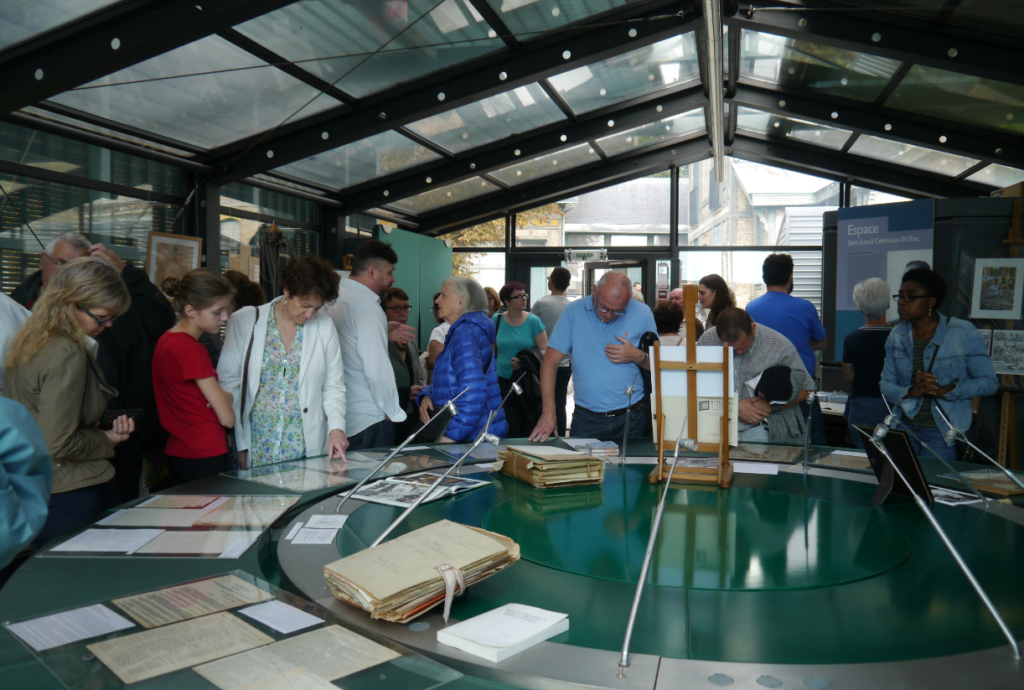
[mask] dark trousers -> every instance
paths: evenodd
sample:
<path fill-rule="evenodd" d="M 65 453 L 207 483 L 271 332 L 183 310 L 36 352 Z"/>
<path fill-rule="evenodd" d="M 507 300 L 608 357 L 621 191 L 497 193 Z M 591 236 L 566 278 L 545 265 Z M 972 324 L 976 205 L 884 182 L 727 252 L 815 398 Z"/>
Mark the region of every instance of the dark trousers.
<path fill-rule="evenodd" d="M 810 428 L 810 445 L 823 446 L 827 445 L 822 412 L 817 397 L 812 402 L 813 407 Z M 799 406 L 803 422 L 806 423 L 809 406 L 808 402 L 804 402 L 799 404 Z"/>
<path fill-rule="evenodd" d="M 130 436 L 126 441 L 119 443 L 115 448 L 115 456 L 110 461 L 116 471 L 114 481 L 117 487 L 120 501 L 125 502 L 133 500 L 139 497 L 143 464 L 143 456 L 142 443 Z"/>
<path fill-rule="evenodd" d="M 500 394 L 505 401 L 503 407 L 508 428 L 507 438 L 520 438 L 524 436 L 522 432 L 522 421 L 520 396 L 508 394 L 511 389 L 512 380 L 498 376 Z"/>
<path fill-rule="evenodd" d="M 179 485 L 215 476 L 230 469 L 230 457 L 226 454 L 203 458 L 187 458 L 165 455 L 164 460 L 171 476 L 172 485 Z"/>
<path fill-rule="evenodd" d="M 66 492 L 52 494 L 49 501 L 47 520 L 40 532 L 32 543 L 32 550 L 36 551 L 55 538 L 91 522 L 105 510 L 119 504 L 116 485 L 112 480 L 104 483 Z"/>
<path fill-rule="evenodd" d="M 354 451 L 372 448 L 383 448 L 395 445 L 395 424 L 386 418 L 376 423 L 348 438 L 349 442 L 348 450 Z"/>
<path fill-rule="evenodd" d="M 846 405 L 845 416 L 847 420 L 849 433 L 854 446 L 859 449 L 864 449 L 863 435 L 854 427 L 862 425 L 872 427 L 883 421 L 888 413 L 888 409 L 881 397 L 850 397 Z"/>
<path fill-rule="evenodd" d="M 564 438 L 566 434 L 567 408 L 567 391 L 572 372 L 571 366 L 559 366 L 556 373 L 555 390 L 555 397 L 557 428 L 558 435 Z"/>
<path fill-rule="evenodd" d="M 645 432 L 644 418 L 649 414 L 644 401 L 635 405 L 629 412 L 610 417 L 602 413 L 591 411 L 576 404 L 574 408 L 571 436 L 581 438 L 616 439 L 621 439 L 625 431 L 625 423 L 628 415 L 630 419 L 629 437 L 643 437 Z"/>

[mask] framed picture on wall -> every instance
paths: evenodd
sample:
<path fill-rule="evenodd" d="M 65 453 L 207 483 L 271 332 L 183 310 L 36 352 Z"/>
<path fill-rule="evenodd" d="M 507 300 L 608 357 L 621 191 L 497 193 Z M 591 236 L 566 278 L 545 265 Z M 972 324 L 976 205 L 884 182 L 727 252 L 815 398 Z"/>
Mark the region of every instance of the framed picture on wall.
<path fill-rule="evenodd" d="M 1021 318 L 1022 308 L 1022 297 L 1024 297 L 1024 259 L 993 258 L 991 259 L 976 259 L 970 319 L 1001 319 L 1016 320 Z"/>
<path fill-rule="evenodd" d="M 150 280 L 159 288 L 167 277 L 180 277 L 189 271 L 201 267 L 202 238 L 155 232 L 148 232 L 146 268 Z"/>

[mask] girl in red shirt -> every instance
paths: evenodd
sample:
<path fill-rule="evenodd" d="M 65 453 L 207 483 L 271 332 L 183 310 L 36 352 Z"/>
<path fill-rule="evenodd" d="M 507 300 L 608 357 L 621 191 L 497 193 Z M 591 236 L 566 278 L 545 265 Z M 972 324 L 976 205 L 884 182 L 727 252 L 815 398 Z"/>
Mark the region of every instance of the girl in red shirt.
<path fill-rule="evenodd" d="M 157 406 L 161 424 L 170 435 L 165 450 L 167 466 L 175 483 L 182 483 L 216 475 L 230 468 L 224 427 L 232 428 L 235 420 L 231 396 L 221 388 L 208 351 L 197 340 L 203 332 L 217 334 L 222 324 L 229 320 L 233 290 L 228 280 L 202 269 L 188 271 L 181 279 L 170 277 L 163 282 L 161 289 L 173 298 L 173 306 L 180 319 L 157 343 L 153 360 L 153 375 Z"/>

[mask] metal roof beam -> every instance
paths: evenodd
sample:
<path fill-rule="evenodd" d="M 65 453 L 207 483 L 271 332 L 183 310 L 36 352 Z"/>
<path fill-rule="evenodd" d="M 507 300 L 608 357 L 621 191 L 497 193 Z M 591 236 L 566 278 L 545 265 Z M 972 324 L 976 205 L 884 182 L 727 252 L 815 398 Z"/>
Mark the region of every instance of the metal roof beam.
<path fill-rule="evenodd" d="M 0 114 L 9 113 L 200 39 L 222 30 L 290 4 L 292 0 L 129 0 L 49 32 L 0 54 Z"/>
<path fill-rule="evenodd" d="M 391 201 L 409 197 L 439 187 L 574 146 L 701 107 L 705 104 L 702 87 L 698 85 L 670 94 L 657 94 L 661 97 L 641 103 L 624 104 L 612 109 L 604 109 L 575 122 L 562 122 L 500 141 L 491 146 L 462 153 L 453 160 L 442 160 L 390 178 L 374 180 L 334 196 L 342 201 L 347 213 L 353 213 Z M 614 127 L 608 127 L 609 117 L 613 117 Z M 425 182 L 429 175 L 431 183 Z"/>
<path fill-rule="evenodd" d="M 644 4 L 645 12 L 635 16 L 651 20 L 637 23 L 639 30 L 636 37 L 629 37 L 627 27 L 619 22 L 603 24 L 589 30 L 567 31 L 563 37 L 529 44 L 514 56 L 504 52 L 485 60 L 473 70 L 433 86 L 400 85 L 377 97 L 364 99 L 354 110 L 347 106 L 317 114 L 315 123 L 297 127 L 287 132 L 264 133 L 216 150 L 209 163 L 221 171 L 217 182 L 224 184 L 332 149 L 464 105 L 597 61 L 643 47 L 693 29 L 701 23 L 699 17 L 665 14 L 667 6 Z M 679 2 L 669 5 L 680 9 L 692 7 L 691 2 Z"/>
<path fill-rule="evenodd" d="M 893 23 L 885 14 L 865 9 L 862 17 L 851 12 L 795 11 L 780 11 L 760 10 L 756 7 L 746 7 L 734 16 L 723 19 L 727 25 L 836 47 L 1009 83 L 1024 85 L 1024 72 L 1019 66 L 1024 58 L 1023 52 L 989 42 L 958 36 L 936 27 L 920 28 Z M 772 0 L 766 4 L 778 8 L 782 3 Z"/>

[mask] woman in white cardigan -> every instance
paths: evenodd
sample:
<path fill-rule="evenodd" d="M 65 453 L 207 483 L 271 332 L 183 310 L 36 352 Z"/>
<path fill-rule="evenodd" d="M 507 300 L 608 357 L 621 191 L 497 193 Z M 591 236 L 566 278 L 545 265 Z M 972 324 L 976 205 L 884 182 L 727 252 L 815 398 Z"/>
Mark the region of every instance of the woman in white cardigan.
<path fill-rule="evenodd" d="M 341 349 L 333 320 L 317 314 L 322 306 L 338 298 L 339 277 L 328 262 L 313 256 L 290 260 L 282 272 L 283 296 L 258 308 L 246 307 L 233 314 L 228 325 L 217 369 L 221 386 L 233 396 L 236 418 L 235 435 L 240 467 L 248 468 L 305 457 L 324 456 L 344 459 L 348 443 L 345 433 L 345 388 Z"/>

